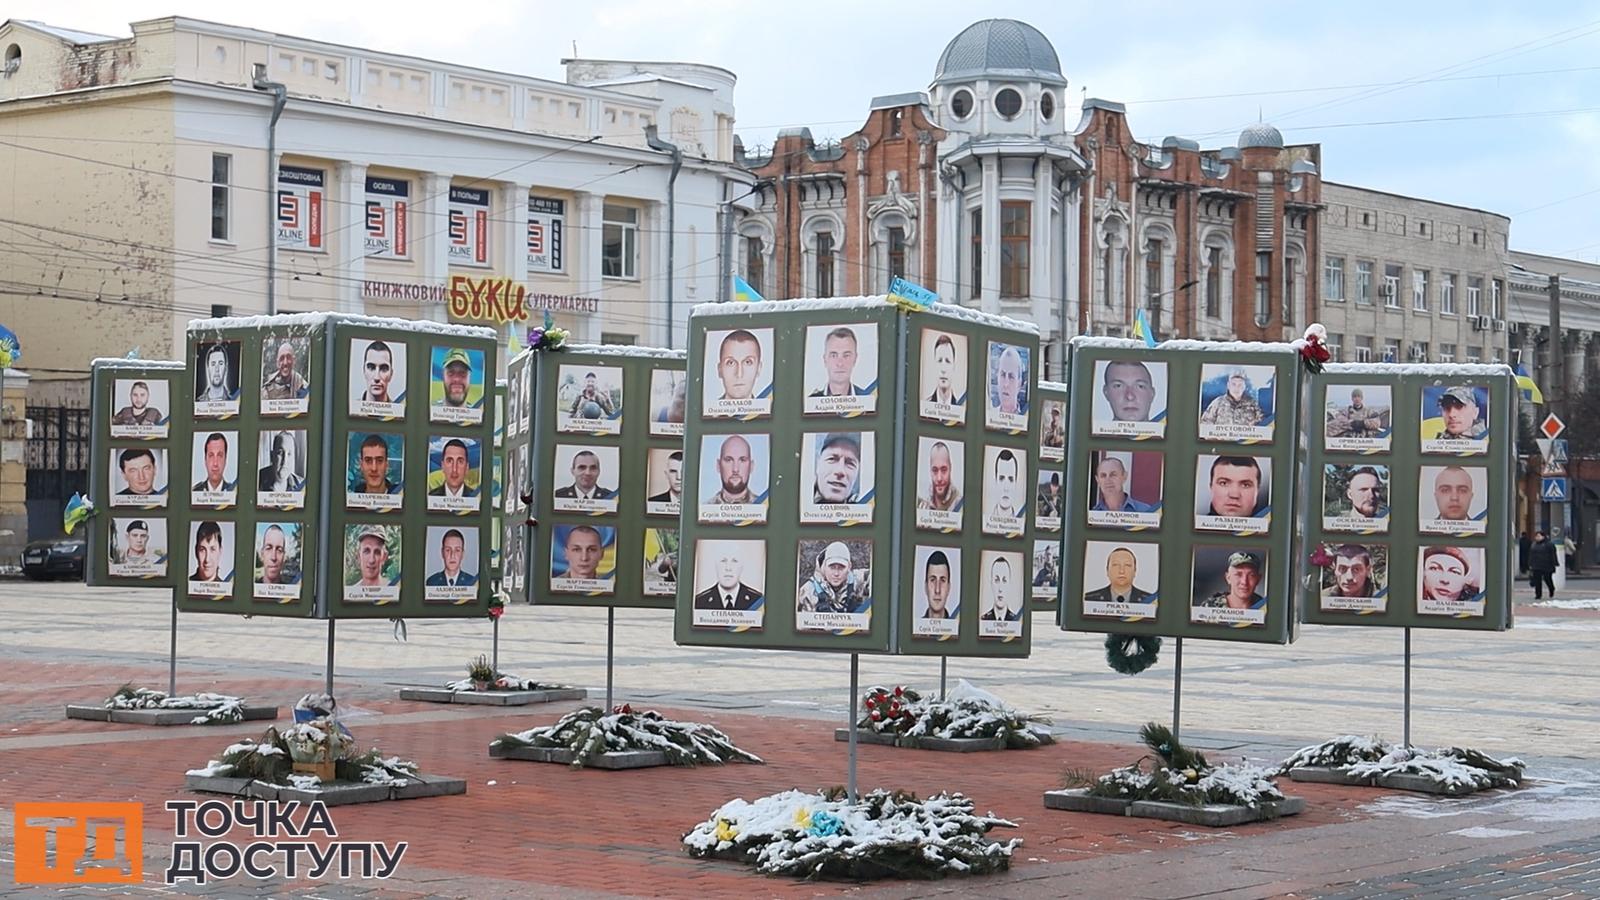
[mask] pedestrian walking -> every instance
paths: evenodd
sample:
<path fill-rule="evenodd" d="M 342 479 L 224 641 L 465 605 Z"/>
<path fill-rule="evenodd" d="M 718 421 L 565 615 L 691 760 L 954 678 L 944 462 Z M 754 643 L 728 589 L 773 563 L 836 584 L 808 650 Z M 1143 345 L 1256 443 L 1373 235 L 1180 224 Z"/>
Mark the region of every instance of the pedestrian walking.
<path fill-rule="evenodd" d="M 1535 600 L 1542 599 L 1542 590 L 1548 590 L 1550 598 L 1554 599 L 1555 593 L 1553 575 L 1557 565 L 1557 548 L 1543 531 L 1535 531 L 1534 540 L 1528 554 L 1528 560 L 1531 586 L 1535 592 Z"/>

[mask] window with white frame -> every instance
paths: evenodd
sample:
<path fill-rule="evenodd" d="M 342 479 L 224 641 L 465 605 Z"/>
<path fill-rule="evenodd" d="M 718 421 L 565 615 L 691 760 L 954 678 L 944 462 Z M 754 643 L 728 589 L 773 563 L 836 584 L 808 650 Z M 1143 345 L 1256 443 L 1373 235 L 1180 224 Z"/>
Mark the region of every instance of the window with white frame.
<path fill-rule="evenodd" d="M 1402 272 L 1402 267 L 1397 264 L 1386 264 L 1384 271 L 1383 291 L 1386 308 L 1401 308 L 1399 291 Z"/>
<path fill-rule="evenodd" d="M 1470 346 L 1466 348 L 1466 356 L 1464 362 L 1471 364 L 1475 364 L 1481 362 L 1482 356 L 1482 348 Z"/>
<path fill-rule="evenodd" d="M 602 229 L 602 276 L 608 278 L 638 279 L 638 251 L 639 211 L 634 208 L 604 203 Z"/>
<path fill-rule="evenodd" d="M 890 278 L 904 278 L 906 274 L 906 253 L 905 228 L 898 226 L 892 226 L 887 229 L 886 239 L 887 265 L 887 272 Z"/>
<path fill-rule="evenodd" d="M 1429 344 L 1426 342 L 1413 342 L 1411 346 L 1411 357 L 1413 361 L 1420 362 L 1425 362 L 1429 361 Z"/>
<path fill-rule="evenodd" d="M 1027 201 L 1001 201 L 1001 219 L 1000 296 L 1008 298 L 1023 298 L 1030 295 L 1030 256 L 1031 204 Z"/>
<path fill-rule="evenodd" d="M 1336 362 L 1342 361 L 1342 356 L 1341 352 L 1344 338 L 1342 334 L 1329 332 L 1326 343 L 1326 348 L 1330 354 L 1331 361 Z"/>
<path fill-rule="evenodd" d="M 1255 313 L 1257 322 L 1263 324 L 1270 321 L 1271 306 L 1270 301 L 1270 273 L 1272 257 L 1271 252 L 1257 252 L 1255 270 Z"/>
<path fill-rule="evenodd" d="M 1479 276 L 1468 276 L 1467 283 L 1466 313 L 1470 317 L 1478 317 L 1482 315 L 1481 300 L 1483 279 Z"/>
<path fill-rule="evenodd" d="M 1438 362 L 1443 363 L 1454 363 L 1457 350 L 1457 345 L 1453 343 L 1440 343 L 1438 353 Z"/>
<path fill-rule="evenodd" d="M 1373 301 L 1372 296 L 1374 265 L 1371 261 L 1357 261 L 1355 271 L 1355 300 L 1358 305 L 1371 305 Z"/>
<path fill-rule="evenodd" d="M 1371 362 L 1373 358 L 1373 339 L 1368 336 L 1359 336 L 1355 339 L 1354 354 L 1354 362 Z"/>
<path fill-rule="evenodd" d="M 1401 341 L 1398 339 L 1386 339 L 1384 344 L 1383 353 L 1384 355 L 1383 362 L 1396 363 L 1401 361 Z"/>
<path fill-rule="evenodd" d="M 1323 299 L 1329 301 L 1343 301 L 1345 297 L 1345 257 L 1329 256 L 1325 258 Z"/>
<path fill-rule="evenodd" d="M 231 240 L 231 166 L 232 156 L 215 152 L 212 156 L 211 189 L 211 240 L 226 241 Z"/>
<path fill-rule="evenodd" d="M 1504 282 L 1500 279 L 1492 279 L 1491 307 L 1490 315 L 1495 319 L 1503 318 L 1503 309 L 1502 304 L 1504 293 Z"/>
<path fill-rule="evenodd" d="M 1445 315 L 1456 315 L 1455 294 L 1458 277 L 1455 273 L 1441 273 L 1440 286 L 1440 314 Z"/>
<path fill-rule="evenodd" d="M 1213 318 L 1221 318 L 1222 294 L 1224 281 L 1223 270 L 1223 247 L 1213 245 L 1207 247 L 1207 261 L 1204 302 L 1206 316 Z"/>
<path fill-rule="evenodd" d="M 1412 292 L 1413 310 L 1426 312 L 1428 308 L 1429 271 L 1422 269 L 1413 269 Z"/>
<path fill-rule="evenodd" d="M 834 237 L 832 231 L 822 230 L 815 234 L 815 296 L 820 298 L 833 297 L 834 269 Z"/>

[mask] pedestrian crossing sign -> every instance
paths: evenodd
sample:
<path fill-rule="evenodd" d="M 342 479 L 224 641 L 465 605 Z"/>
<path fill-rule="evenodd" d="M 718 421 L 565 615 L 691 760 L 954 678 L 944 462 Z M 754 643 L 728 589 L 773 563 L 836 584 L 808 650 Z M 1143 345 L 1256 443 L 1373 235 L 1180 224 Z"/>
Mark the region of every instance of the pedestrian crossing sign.
<path fill-rule="evenodd" d="M 1549 502 L 1567 502 L 1569 498 L 1567 484 L 1567 479 L 1556 477 L 1547 477 L 1542 479 L 1541 500 Z"/>

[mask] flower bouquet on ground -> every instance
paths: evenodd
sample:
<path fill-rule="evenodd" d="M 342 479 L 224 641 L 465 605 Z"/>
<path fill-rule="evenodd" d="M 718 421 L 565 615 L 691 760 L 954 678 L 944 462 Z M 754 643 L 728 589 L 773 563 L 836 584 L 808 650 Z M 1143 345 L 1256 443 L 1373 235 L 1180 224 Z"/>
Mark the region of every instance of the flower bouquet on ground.
<path fill-rule="evenodd" d="M 495 669 L 486 656 L 481 654 L 469 663 L 467 669 L 467 678 L 446 682 L 446 689 L 459 692 L 570 690 L 570 686 L 558 684 L 544 683 Z"/>
<path fill-rule="evenodd" d="M 975 687 L 962 678 L 943 701 L 925 699 L 918 693 L 900 686 L 889 688 L 875 686 L 868 689 L 863 697 L 863 712 L 857 726 L 880 734 L 893 734 L 912 745 L 919 738 L 964 739 L 1002 739 L 1007 749 L 1033 748 L 1053 742 L 1048 719 L 1012 709 L 994 695 Z"/>
<path fill-rule="evenodd" d="M 1170 802 L 1192 806 L 1229 805 L 1261 810 L 1286 798 L 1271 780 L 1273 773 L 1259 767 L 1246 765 L 1213 766 L 1204 755 L 1181 744 L 1167 727 L 1156 723 L 1147 723 L 1140 731 L 1141 739 L 1151 751 L 1129 766 L 1113 769 L 1110 773 L 1096 777 L 1079 772 L 1068 772 L 1066 788 L 1083 789 L 1088 796 L 1122 800 Z"/>
<path fill-rule="evenodd" d="M 604 752 L 657 751 L 665 754 L 669 763 L 679 766 L 720 765 L 730 761 L 763 764 L 761 758 L 736 746 L 726 734 L 707 724 L 669 720 L 654 710 L 638 712 L 625 703 L 608 713 L 597 707 L 586 707 L 567 714 L 553 724 L 502 736 L 492 743 L 491 747 L 531 747 L 573 750 L 572 768 L 581 768 Z"/>
<path fill-rule="evenodd" d="M 282 731 L 270 726 L 259 741 L 246 740 L 227 746 L 219 759 L 211 760 L 205 768 L 188 771 L 189 775 L 218 776 L 250 779 L 275 786 L 317 790 L 325 781 L 316 774 L 295 772 L 294 762 L 302 757 L 313 758 L 325 752 L 332 752 L 333 781 L 399 786 L 418 780 L 417 763 L 395 757 L 385 757 L 375 748 L 365 753 L 356 753 L 354 742 L 339 729 L 327 727 L 327 719 L 297 723 Z"/>
<path fill-rule="evenodd" d="M 104 701 L 105 708 L 116 710 L 154 709 L 163 710 L 195 710 L 199 713 L 189 724 L 202 725 L 231 724 L 244 721 L 244 699 L 234 696 L 203 692 L 190 695 L 169 696 L 164 692 L 148 688 L 136 688 L 129 684 L 125 684 Z"/>
<path fill-rule="evenodd" d="M 791 790 L 749 802 L 739 799 L 728 802 L 683 837 L 686 852 L 697 858 L 733 859 L 753 865 L 763 874 L 799 876 L 810 879 L 940 878 L 953 874 L 983 874 L 1007 869 L 1020 838 L 997 842 L 986 836 L 995 827 L 1016 827 L 1012 821 L 974 814 L 974 802 L 959 793 L 942 793 L 923 801 L 908 792 L 873 791 L 850 804 L 841 788 L 815 793 Z"/>
<path fill-rule="evenodd" d="M 1434 789 L 1444 793 L 1461 794 L 1496 788 L 1512 788 L 1520 785 L 1526 766 L 1522 760 L 1512 757 L 1497 759 L 1475 749 L 1451 747 L 1425 751 L 1412 747 L 1396 747 L 1375 737 L 1346 735 L 1320 744 L 1302 748 L 1283 761 L 1278 770 L 1280 775 L 1298 768 L 1325 768 L 1341 772 L 1353 779 L 1382 785 L 1382 779 L 1397 776 L 1420 778 Z"/>

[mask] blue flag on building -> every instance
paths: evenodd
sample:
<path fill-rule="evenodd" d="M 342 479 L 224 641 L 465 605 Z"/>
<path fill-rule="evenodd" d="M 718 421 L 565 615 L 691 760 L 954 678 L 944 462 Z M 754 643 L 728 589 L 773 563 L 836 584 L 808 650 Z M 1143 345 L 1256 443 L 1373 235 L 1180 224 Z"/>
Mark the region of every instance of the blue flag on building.
<path fill-rule="evenodd" d="M 1140 308 L 1137 312 L 1133 328 L 1133 336 L 1144 340 L 1147 347 L 1157 347 L 1157 341 L 1146 310 Z"/>
<path fill-rule="evenodd" d="M 763 302 L 765 298 L 742 277 L 735 275 L 734 282 L 733 301 L 738 302 Z"/>

